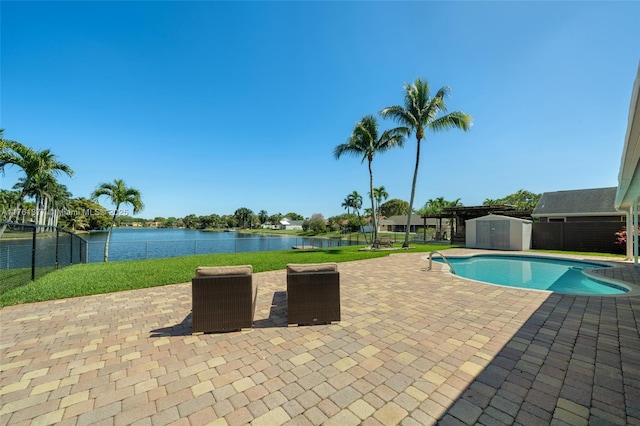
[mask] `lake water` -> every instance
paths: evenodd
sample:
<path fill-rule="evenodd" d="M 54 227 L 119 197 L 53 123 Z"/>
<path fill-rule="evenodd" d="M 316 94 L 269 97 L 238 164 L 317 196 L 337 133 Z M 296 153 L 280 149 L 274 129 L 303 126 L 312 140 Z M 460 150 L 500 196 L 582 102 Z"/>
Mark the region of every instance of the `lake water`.
<path fill-rule="evenodd" d="M 199 254 L 289 250 L 294 246 L 304 246 L 327 247 L 341 245 L 349 245 L 349 241 L 340 241 L 307 237 L 262 235 L 231 232 L 205 232 L 197 230 L 177 229 L 134 229 L 118 228 L 113 230 L 109 246 L 109 261 L 161 258 Z M 107 232 L 93 232 L 82 236 L 88 243 L 88 262 L 102 262 L 104 257 L 104 248 Z"/>

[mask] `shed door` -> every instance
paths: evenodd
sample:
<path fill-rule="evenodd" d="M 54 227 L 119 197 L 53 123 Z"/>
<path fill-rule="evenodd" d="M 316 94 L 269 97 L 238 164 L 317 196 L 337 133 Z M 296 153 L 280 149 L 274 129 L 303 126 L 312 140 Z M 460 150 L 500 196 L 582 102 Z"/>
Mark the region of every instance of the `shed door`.
<path fill-rule="evenodd" d="M 496 221 L 478 221 L 476 224 L 476 244 L 478 248 L 496 249 L 507 250 L 511 247 L 509 246 L 510 240 L 510 222 L 506 220 L 500 220 Z"/>

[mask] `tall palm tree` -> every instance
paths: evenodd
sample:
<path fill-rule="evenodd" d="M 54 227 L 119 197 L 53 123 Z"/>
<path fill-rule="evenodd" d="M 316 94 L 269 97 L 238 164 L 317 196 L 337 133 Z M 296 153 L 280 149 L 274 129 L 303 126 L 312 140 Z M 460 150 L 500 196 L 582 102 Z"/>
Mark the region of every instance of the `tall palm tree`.
<path fill-rule="evenodd" d="M 23 194 L 27 197 L 33 197 L 35 204 L 34 221 L 36 225 L 44 225 L 46 221 L 47 212 L 49 200 L 52 198 L 54 187 L 57 183 L 52 176 L 38 174 L 32 179 L 28 180 L 24 177 L 18 179 L 18 183 L 14 184 L 14 189 L 20 189 Z M 36 232 L 45 232 L 44 228 L 38 227 Z"/>
<path fill-rule="evenodd" d="M 101 183 L 91 195 L 92 200 L 97 202 L 100 196 L 106 196 L 110 203 L 114 205 L 115 209 L 112 218 L 105 243 L 104 256 L 104 262 L 108 262 L 108 257 L 109 243 L 113 227 L 120 210 L 121 205 L 126 204 L 133 206 L 133 214 L 136 214 L 144 208 L 140 191 L 134 188 L 129 188 L 122 179 L 115 179 L 113 182 Z"/>
<path fill-rule="evenodd" d="M 472 117 L 458 110 L 445 115 L 438 115 L 446 112 L 445 98 L 451 90 L 446 86 L 439 89 L 435 96 L 431 97 L 429 84 L 426 80 L 416 79 L 412 85 L 406 83 L 404 87 L 404 106 L 397 105 L 388 107 L 380 111 L 381 116 L 392 119 L 409 128 L 415 133 L 417 144 L 416 157 L 409 204 L 409 210 L 403 247 L 408 247 L 411 218 L 415 196 L 415 192 L 419 166 L 421 142 L 425 137 L 426 129 L 437 132 L 454 128 L 460 129 L 465 131 L 469 130 L 472 124 Z"/>
<path fill-rule="evenodd" d="M 241 207 L 234 212 L 234 216 L 243 229 L 247 227 L 247 222 L 249 222 L 249 229 L 251 226 L 251 221 L 250 221 L 252 214 L 253 216 L 253 211 L 245 207 Z"/>
<path fill-rule="evenodd" d="M 356 214 L 358 218 L 358 231 L 361 231 L 362 221 L 360 214 L 360 210 L 362 206 L 363 199 L 361 195 L 355 190 L 349 195 L 351 207 Z M 365 235 L 365 242 L 366 240 L 366 233 Z"/>
<path fill-rule="evenodd" d="M 36 151 L 18 142 L 4 139 L 0 131 L 0 174 L 8 166 L 15 166 L 21 169 L 24 174 L 19 187 L 21 189 L 15 211 L 19 211 L 26 196 L 43 182 L 54 181 L 56 175 L 63 173 L 69 176 L 73 176 L 73 170 L 67 165 L 59 161 L 55 155 L 48 149 L 40 151 Z M 6 228 L 6 224 L 0 230 L 0 236 L 1 238 Z M 11 222 L 11 213 L 6 221 Z"/>
<path fill-rule="evenodd" d="M 360 211 L 359 211 L 362 206 L 362 196 L 358 192 L 354 190 L 353 192 L 346 197 L 342 205 L 344 207 L 347 209 L 353 209 L 354 214 L 357 214 L 358 220 L 358 228 L 360 228 L 361 224 Z"/>
<path fill-rule="evenodd" d="M 352 203 L 350 196 L 347 196 L 343 201 L 343 202 L 341 205 L 341 207 L 345 208 L 347 211 L 347 215 L 351 214 L 350 213 L 350 210 Z"/>
<path fill-rule="evenodd" d="M 389 195 L 384 186 L 380 186 L 379 188 L 374 188 L 373 190 L 374 194 L 374 198 L 376 202 L 376 210 L 379 211 L 379 207 L 383 200 L 384 200 L 388 199 Z"/>
<path fill-rule="evenodd" d="M 374 188 L 373 191 L 373 195 L 375 200 L 377 217 L 378 219 L 380 216 L 380 208 L 382 201 L 388 199 L 389 195 L 384 186 L 380 186 L 379 188 Z M 379 224 L 379 218 L 378 220 L 377 218 L 378 222 Z"/>
<path fill-rule="evenodd" d="M 260 222 L 260 224 L 262 224 L 266 223 L 268 219 L 268 215 L 267 211 L 263 209 L 259 211 L 258 215 Z"/>
<path fill-rule="evenodd" d="M 50 200 L 51 213 L 52 213 L 48 219 L 47 225 L 50 227 L 57 227 L 60 217 L 61 211 L 64 211 L 67 207 L 70 201 L 72 194 L 68 190 L 66 186 L 58 183 L 56 183 L 53 187 L 50 192 L 51 199 Z"/>
<path fill-rule="evenodd" d="M 362 157 L 362 162 L 368 161 L 370 197 L 371 201 L 373 233 L 373 240 L 377 239 L 377 232 L 376 211 L 374 199 L 373 174 L 372 163 L 375 154 L 382 153 L 394 147 L 402 147 L 404 142 L 405 137 L 410 130 L 405 127 L 401 127 L 385 130 L 380 136 L 378 133 L 378 123 L 374 116 L 368 115 L 357 123 L 350 137 L 346 142 L 335 147 L 334 151 L 334 155 L 336 159 L 340 158 L 343 154 L 347 154 Z"/>

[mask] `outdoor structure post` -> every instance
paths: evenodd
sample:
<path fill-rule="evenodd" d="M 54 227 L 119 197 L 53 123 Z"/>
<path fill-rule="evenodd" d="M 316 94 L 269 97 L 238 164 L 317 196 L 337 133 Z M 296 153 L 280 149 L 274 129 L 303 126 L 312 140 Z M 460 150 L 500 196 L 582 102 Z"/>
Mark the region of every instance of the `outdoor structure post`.
<path fill-rule="evenodd" d="M 627 234 L 625 250 L 626 258 L 625 260 L 629 261 L 633 259 L 633 254 L 634 248 L 633 250 L 634 245 L 633 240 L 630 236 L 630 232 L 634 229 L 633 220 L 633 208 L 629 206 L 628 212 L 626 212 L 626 225 L 625 229 Z"/>
<path fill-rule="evenodd" d="M 638 251 L 639 253 L 638 246 L 638 203 L 639 199 L 636 199 L 633 205 L 633 234 L 632 232 L 633 238 L 634 260 L 634 266 L 638 266 Z"/>

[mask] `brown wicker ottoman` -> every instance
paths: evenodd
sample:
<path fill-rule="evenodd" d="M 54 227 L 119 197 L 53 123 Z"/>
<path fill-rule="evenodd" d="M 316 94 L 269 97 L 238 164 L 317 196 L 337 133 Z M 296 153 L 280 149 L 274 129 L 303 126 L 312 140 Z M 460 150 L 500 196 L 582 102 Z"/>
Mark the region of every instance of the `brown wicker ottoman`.
<path fill-rule="evenodd" d="M 331 323 L 333 321 L 340 321 L 340 277 L 336 263 L 324 263 L 320 264 L 287 264 L 287 300 L 288 324 L 310 325 Z"/>
<path fill-rule="evenodd" d="M 223 332 L 252 328 L 257 294 L 257 285 L 252 282 L 252 265 L 242 265 L 240 266 L 216 267 L 199 267 L 196 271 L 196 275 L 192 280 L 192 332 Z"/>

